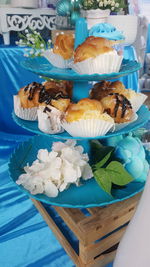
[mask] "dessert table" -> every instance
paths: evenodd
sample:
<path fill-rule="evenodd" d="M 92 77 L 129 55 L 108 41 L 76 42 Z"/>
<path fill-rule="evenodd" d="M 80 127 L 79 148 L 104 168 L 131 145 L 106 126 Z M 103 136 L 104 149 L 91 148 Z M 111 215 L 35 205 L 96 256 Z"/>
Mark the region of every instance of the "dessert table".
<path fill-rule="evenodd" d="M 23 49 L 21 48 L 9 46 L 0 46 L 0 71 L 1 75 L 0 106 L 0 188 L 0 249 L 1 253 L 0 262 L 3 267 L 15 267 L 19 266 L 38 267 L 44 266 L 51 267 L 63 266 L 68 267 L 73 267 L 74 265 L 61 246 L 41 216 L 33 205 L 31 200 L 25 194 L 18 190 L 17 186 L 13 183 L 9 177 L 8 168 L 8 160 L 10 155 L 17 145 L 21 142 L 28 139 L 33 134 L 23 129 L 15 124 L 12 118 L 13 102 L 13 96 L 20 88 L 33 81 L 40 82 L 41 80 L 38 76 L 22 68 L 18 63 L 24 59 L 23 54 Z M 135 90 L 138 91 L 137 74 L 129 76 L 129 80 L 124 80 L 124 83 L 127 84 Z M 134 50 L 130 47 L 125 50 L 125 52 L 131 59 L 134 58 Z M 73 233 L 67 233 L 69 237 Z M 74 240 L 74 244 L 76 247 L 76 240 Z M 57 219 L 59 225 L 59 216 Z M 110 263 L 108 267 L 112 266 Z"/>

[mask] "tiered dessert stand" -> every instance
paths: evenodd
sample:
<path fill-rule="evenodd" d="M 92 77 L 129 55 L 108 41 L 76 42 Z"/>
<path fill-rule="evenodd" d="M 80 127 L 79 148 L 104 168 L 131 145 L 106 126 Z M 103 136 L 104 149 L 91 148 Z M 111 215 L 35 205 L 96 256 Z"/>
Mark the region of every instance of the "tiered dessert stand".
<path fill-rule="evenodd" d="M 33 196 L 21 186 L 18 187 L 29 196 L 57 237 L 77 266 L 103 266 L 114 258 L 116 247 L 126 227 L 119 228 L 130 220 L 135 208 L 137 202 L 139 198 L 139 192 L 144 188 L 144 183 L 134 181 L 129 184 L 123 189 L 114 189 L 113 198 L 106 193 L 99 187 L 94 179 L 90 179 L 81 186 L 77 188 L 74 184 L 66 190 L 62 192 L 55 198 L 50 198 L 43 194 Z M 13 114 L 14 121 L 22 127 L 36 134 L 33 138 L 19 146 L 11 156 L 9 166 L 10 174 L 14 182 L 18 179 L 19 175 L 23 172 L 23 168 L 27 163 L 31 164 L 36 158 L 38 150 L 46 148 L 50 151 L 52 143 L 57 140 L 62 141 L 68 139 L 76 139 L 78 143 L 82 145 L 88 153 L 90 148 L 89 143 L 90 139 L 95 139 L 102 140 L 110 137 L 128 133 L 142 126 L 149 120 L 150 114 L 148 108 L 143 105 L 138 112 L 138 119 L 124 128 L 120 130 L 108 133 L 104 136 L 100 136 L 93 138 L 73 137 L 66 132 L 58 134 L 50 135 L 44 133 L 39 130 L 37 122 L 26 121 L 19 118 Z M 135 61 L 123 60 L 122 66 L 119 73 L 114 73 L 101 75 L 97 74 L 91 75 L 80 75 L 69 69 L 60 69 L 53 67 L 45 58 L 34 58 L 23 61 L 22 66 L 35 73 L 42 76 L 63 80 L 71 80 L 74 82 L 73 95 L 73 100 L 76 101 L 89 95 L 90 82 L 95 81 L 116 79 L 134 72 L 140 70 L 140 64 Z M 55 219 L 54 212 L 52 212 L 53 216 L 51 216 L 51 205 L 55 205 L 54 209 L 61 217 L 69 228 L 68 231 L 72 230 L 79 242 L 78 252 L 74 249 L 67 240 L 64 234 L 56 224 Z M 80 33 L 76 31 L 76 40 Z M 98 242 L 94 241 L 103 238 Z"/>

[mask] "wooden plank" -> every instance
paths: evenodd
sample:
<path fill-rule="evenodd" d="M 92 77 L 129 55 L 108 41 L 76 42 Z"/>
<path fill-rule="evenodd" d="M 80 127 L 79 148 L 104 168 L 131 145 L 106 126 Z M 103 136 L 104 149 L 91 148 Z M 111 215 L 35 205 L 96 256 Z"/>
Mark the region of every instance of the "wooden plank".
<path fill-rule="evenodd" d="M 64 208 L 56 206 L 54 208 L 65 222 L 67 225 L 73 232 L 80 241 L 84 239 L 83 233 L 82 232 L 80 228 L 79 226 L 78 228 L 78 223 L 83 220 L 83 222 L 86 217 L 79 209 Z"/>
<path fill-rule="evenodd" d="M 102 240 L 101 239 L 98 243 L 94 243 L 87 246 L 84 246 L 80 241 L 79 248 L 79 255 L 81 259 L 85 264 L 89 262 L 93 259 L 98 255 L 102 254 L 102 253 L 116 244 L 119 243 L 123 234 L 126 229 L 126 227 L 124 227 L 110 235 Z"/>
<path fill-rule="evenodd" d="M 47 212 L 41 203 L 42 202 L 40 202 L 36 200 L 31 198 L 32 201 L 35 206 L 38 210 L 42 216 L 43 218 L 46 222 L 55 235 L 56 237 L 59 241 L 67 253 L 75 263 L 78 266 L 82 266 L 84 267 L 84 263 L 83 265 L 79 257 L 74 250 L 68 241 L 59 229 L 51 217 Z"/>
<path fill-rule="evenodd" d="M 94 207 L 92 208 L 87 208 L 87 209 L 91 215 L 94 215 L 98 213 L 104 208 L 106 207 L 101 207 L 103 208 L 99 207 Z"/>
<path fill-rule="evenodd" d="M 106 208 L 101 210 L 101 212 L 96 215 L 90 216 L 91 217 L 86 217 L 83 221 L 79 222 L 78 225 L 83 233 L 85 237 L 84 241 L 83 239 L 82 241 L 84 245 L 90 244 L 92 242 L 99 239 L 100 238 L 116 229 L 130 220 L 133 215 L 135 211 L 135 208 L 140 197 L 139 195 L 132 198 L 116 204 L 119 204 L 111 207 L 111 205 Z"/>
<path fill-rule="evenodd" d="M 111 262 L 114 258 L 116 251 L 110 252 L 103 254 L 107 249 L 111 247 L 115 244 L 119 242 L 122 235 L 125 230 L 125 228 L 120 229 L 99 242 L 97 243 L 91 243 L 102 237 L 116 229 L 131 219 L 138 201 L 140 197 L 140 193 L 132 198 L 103 208 L 89 208 L 88 210 L 92 216 L 85 216 L 80 209 L 74 209 L 58 207 L 53 207 L 56 211 L 61 217 L 67 225 L 74 233 L 79 240 L 79 247 L 80 255 L 78 256 L 68 241 L 53 220 L 44 207 L 38 200 L 32 199 L 34 204 L 41 214 L 48 225 L 54 233 L 59 241 L 66 251 L 71 258 L 78 267 L 104 267 L 107 263 Z"/>
<path fill-rule="evenodd" d="M 114 260 L 116 253 L 116 249 L 115 251 L 108 253 L 104 255 L 101 255 L 101 256 L 97 258 L 93 261 L 85 265 L 87 267 L 105 267 L 106 265 Z"/>

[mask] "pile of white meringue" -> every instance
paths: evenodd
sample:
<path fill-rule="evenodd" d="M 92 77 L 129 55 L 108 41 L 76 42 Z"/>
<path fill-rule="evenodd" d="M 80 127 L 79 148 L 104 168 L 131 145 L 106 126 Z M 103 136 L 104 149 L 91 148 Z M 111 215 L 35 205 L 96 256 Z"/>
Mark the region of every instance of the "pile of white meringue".
<path fill-rule="evenodd" d="M 52 147 L 50 152 L 46 149 L 40 149 L 37 154 L 37 158 L 30 167 L 28 163 L 24 168 L 25 173 L 20 175 L 16 183 L 19 185 L 21 185 L 33 195 L 38 194 L 45 194 L 49 197 L 57 197 L 59 193 L 63 191 L 68 188 L 71 184 L 80 185 L 80 177 L 85 180 L 89 179 L 93 177 L 92 170 L 88 162 L 89 160 L 88 154 L 82 152 L 84 151 L 83 146 L 77 145 L 75 140 L 69 140 L 65 142 L 53 142 Z"/>

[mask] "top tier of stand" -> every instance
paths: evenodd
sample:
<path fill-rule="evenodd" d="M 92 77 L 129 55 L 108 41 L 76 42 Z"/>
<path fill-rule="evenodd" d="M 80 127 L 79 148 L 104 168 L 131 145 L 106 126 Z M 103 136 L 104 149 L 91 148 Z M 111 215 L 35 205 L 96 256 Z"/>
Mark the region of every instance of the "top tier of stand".
<path fill-rule="evenodd" d="M 28 70 L 42 76 L 61 80 L 68 80 L 80 82 L 91 81 L 108 80 L 113 79 L 117 79 L 121 77 L 129 74 L 139 70 L 141 68 L 141 64 L 135 61 L 126 60 L 124 59 L 120 70 L 118 73 L 102 74 L 85 75 L 81 75 L 77 73 L 70 69 L 63 69 L 57 68 L 50 64 L 45 58 L 41 57 L 42 58 L 38 57 L 34 58 L 29 58 L 22 62 L 21 63 L 22 66 Z M 82 43 L 83 43 L 88 36 L 88 32 L 87 23 L 85 19 L 81 18 L 77 20 L 75 31 L 75 48 Z"/>
<path fill-rule="evenodd" d="M 117 73 L 103 74 L 81 75 L 77 73 L 71 69 L 63 69 L 57 68 L 50 64 L 45 58 L 41 57 L 36 57 L 34 58 L 29 58 L 22 62 L 21 63 L 22 66 L 28 70 L 35 73 L 36 74 L 45 77 L 61 80 L 69 80 L 74 82 L 73 91 L 73 101 L 77 101 L 81 99 L 89 96 L 89 91 L 90 87 L 88 83 L 90 81 L 110 80 L 115 79 L 119 79 L 119 78 L 130 74 L 134 72 L 139 70 L 141 68 L 141 64 L 136 61 L 124 60 L 126 59 L 123 60 L 120 71 Z M 87 23 L 85 19 L 83 18 L 79 18 L 76 24 L 75 33 L 75 48 L 83 42 L 84 42 L 88 35 Z"/>

